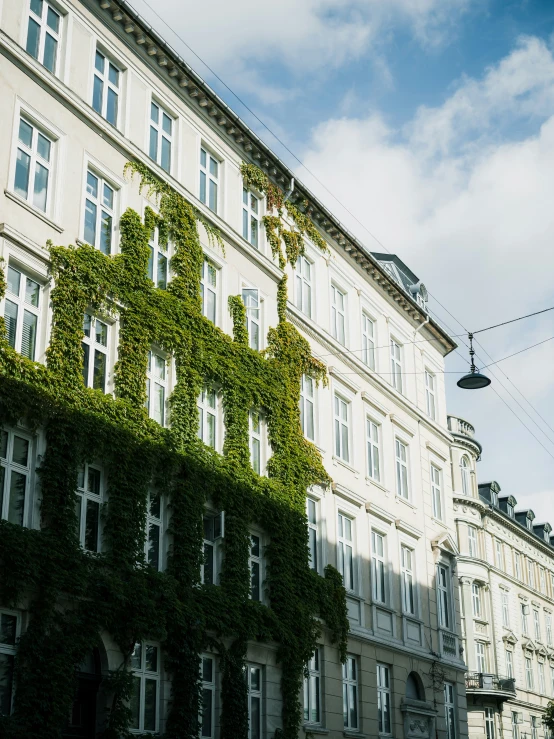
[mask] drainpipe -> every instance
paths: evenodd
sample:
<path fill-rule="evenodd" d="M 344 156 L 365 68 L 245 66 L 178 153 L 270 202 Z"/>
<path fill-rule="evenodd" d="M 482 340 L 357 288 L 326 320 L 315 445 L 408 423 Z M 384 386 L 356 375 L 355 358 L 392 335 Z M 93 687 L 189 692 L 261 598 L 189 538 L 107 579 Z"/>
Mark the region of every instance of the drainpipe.
<path fill-rule="evenodd" d="M 289 199 L 293 192 L 295 187 L 295 179 L 296 178 L 292 177 L 289 189 L 285 193 L 283 202 L 287 202 L 288 198 Z"/>
<path fill-rule="evenodd" d="M 430 316 L 426 316 L 428 317 L 415 329 L 414 333 L 414 337 L 430 322 Z"/>

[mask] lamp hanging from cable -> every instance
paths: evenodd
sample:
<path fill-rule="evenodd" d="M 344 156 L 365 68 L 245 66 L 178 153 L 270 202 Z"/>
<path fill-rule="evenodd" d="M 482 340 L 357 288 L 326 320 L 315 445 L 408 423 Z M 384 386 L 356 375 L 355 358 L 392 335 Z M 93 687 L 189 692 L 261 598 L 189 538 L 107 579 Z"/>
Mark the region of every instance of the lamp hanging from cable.
<path fill-rule="evenodd" d="M 475 366 L 474 359 L 475 352 L 473 348 L 473 334 L 468 332 L 468 337 L 470 344 L 469 352 L 470 356 L 470 372 L 459 379 L 457 383 L 458 387 L 465 389 L 480 389 L 486 387 L 491 384 L 491 379 L 479 372 Z"/>

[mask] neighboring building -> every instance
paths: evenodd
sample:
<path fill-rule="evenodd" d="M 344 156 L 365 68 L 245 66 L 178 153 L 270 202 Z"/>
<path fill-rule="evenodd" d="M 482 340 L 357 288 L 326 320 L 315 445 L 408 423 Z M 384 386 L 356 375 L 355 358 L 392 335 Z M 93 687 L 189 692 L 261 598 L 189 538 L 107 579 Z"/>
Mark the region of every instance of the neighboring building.
<path fill-rule="evenodd" d="M 465 666 L 461 652 L 456 560 L 457 548 L 449 462 L 451 454 L 443 378 L 444 358 L 456 345 L 426 311 L 425 290 L 415 275 L 395 256 L 369 253 L 300 182 L 292 188 L 292 173 L 122 0 L 4 0 L 0 5 L 1 170 L 5 188 L 0 195 L 0 244 L 8 286 L 0 307 L 12 352 L 3 365 L 2 493 L 0 563 L 12 562 L 27 586 L 21 593 L 13 576 L 1 575 L 0 713 L 9 714 L 24 690 L 24 704 L 45 711 L 41 690 L 59 691 L 53 710 L 75 699 L 65 736 L 91 737 L 105 725 L 117 683 L 106 678 L 124 664 L 133 675 L 131 731 L 189 737 L 184 697 L 201 680 L 200 735 L 207 738 L 270 739 L 283 727 L 283 684 L 289 666 L 278 659 L 283 645 L 267 637 L 293 621 L 285 596 L 307 587 L 297 626 L 303 628 L 329 580 L 307 573 L 306 546 L 277 603 L 270 600 L 281 569 L 288 567 L 277 486 L 291 483 L 281 448 L 272 449 L 278 413 L 291 411 L 286 401 L 269 410 L 236 406 L 241 393 L 280 392 L 279 378 L 257 352 L 271 348 L 267 330 L 278 326 L 278 287 L 288 274 L 287 316 L 328 371 L 329 383 L 322 388 L 307 374 L 300 381 L 300 420 L 305 438 L 317 447 L 333 485 L 311 485 L 306 499 L 310 565 L 322 577 L 329 563 L 342 574 L 351 628 L 344 665 L 325 625 L 304 681 L 304 723 L 299 735 L 466 739 Z M 49 301 L 59 285 L 71 285 L 70 268 L 52 283 L 47 243 L 95 246 L 93 265 L 117 264 L 123 291 L 130 277 L 137 280 L 135 309 L 145 311 L 141 290 L 162 307 L 180 268 L 171 265 L 179 235 L 165 233 L 155 216 L 157 201 L 122 174 L 128 160 L 144 165 L 192 204 L 208 227 L 219 229 L 224 251 L 200 228 L 204 265 L 189 291 L 200 300 L 188 316 L 177 301 L 159 326 L 147 318 L 132 344 L 128 339 L 125 309 L 114 297 L 107 310 L 93 289 L 73 323 Z M 241 162 L 256 164 L 316 226 L 327 252 L 305 237 L 303 253 L 283 270 L 271 250 L 262 218 L 270 213 L 263 191 L 243 186 Z M 84 614 L 78 581 L 72 584 L 75 621 L 67 599 L 53 605 L 57 568 L 41 583 L 33 582 L 34 564 L 23 559 L 45 547 L 43 561 L 74 565 L 85 576 L 100 558 L 86 555 L 78 545 L 116 567 L 124 597 L 95 580 L 107 608 L 121 607 L 114 634 L 106 613 Z M 119 422 L 133 450 L 132 419 L 140 417 L 145 400 L 161 462 L 156 474 L 169 492 L 160 496 L 151 490 L 129 462 L 106 442 Z M 246 309 L 248 360 L 276 387 L 256 389 L 253 374 L 238 378 L 224 365 L 234 326 L 227 299 L 238 294 Z M 128 207 L 150 220 L 148 286 L 119 255 L 131 245 L 120 220 Z M 246 511 L 248 526 L 216 505 L 221 487 L 236 485 L 237 469 L 251 464 L 247 483 L 261 494 Z M 196 427 L 184 413 L 194 387 L 205 469 L 185 465 L 176 480 L 162 480 Z M 260 627 L 229 653 L 234 626 L 221 595 L 235 584 L 245 596 L 240 606 Z M 178 581 L 188 606 L 203 597 L 207 624 L 228 617 L 223 634 L 212 629 L 197 652 L 200 608 L 184 623 L 179 609 L 166 610 Z M 76 465 L 72 432 L 65 436 L 55 409 L 80 398 L 83 428 L 100 430 L 82 441 Z M 200 538 L 196 551 L 178 537 L 189 510 L 190 475 L 206 500 L 203 517 L 190 523 Z M 156 633 L 144 633 L 156 618 L 148 593 L 155 592 L 165 616 Z M 52 487 L 52 454 L 59 459 L 67 443 L 68 463 Z M 179 344 L 190 320 L 205 333 L 195 344 Z M 74 269 L 74 280 L 96 285 L 96 272 Z M 76 550 L 64 539 L 75 508 Z M 21 683 L 13 690 L 13 666 L 20 644 Z M 135 573 L 137 539 L 149 567 Z M 118 528 L 116 512 L 133 522 L 133 535 Z M 47 663 L 51 671 L 40 690 L 32 682 Z M 218 380 L 198 386 L 198 365 Z M 40 414 L 42 400 L 63 387 L 61 395 Z M 211 352 L 223 358 L 221 366 L 200 365 Z M 130 376 L 134 353 L 139 354 L 143 374 Z M 168 637 L 181 642 L 177 655 L 164 650 Z M 227 469 L 228 444 L 239 444 L 239 452 Z M 99 634 L 98 643 L 83 652 L 83 637 Z M 54 613 L 73 631 L 61 638 Z M 77 351 L 60 352 L 61 339 L 77 343 Z M 263 521 L 259 514 L 261 502 L 275 506 Z M 32 594 L 46 585 L 48 596 L 36 603 Z M 239 574 L 225 570 L 232 551 Z M 93 456 L 101 448 L 109 460 Z M 177 549 L 182 569 L 174 569 Z"/>
<path fill-rule="evenodd" d="M 476 466 L 482 447 L 475 438 L 473 427 L 461 418 L 449 417 L 449 424 L 454 440 L 452 456 L 454 508 L 459 551 L 458 574 L 460 583 L 465 659 L 467 666 L 468 731 L 470 739 L 504 737 L 536 739 L 545 736 L 541 715 L 554 694 L 554 550 L 550 540 L 551 526 L 547 523 L 536 524 L 532 510 L 516 511 L 517 500 L 512 496 L 502 496 L 498 482 L 477 483 Z"/>

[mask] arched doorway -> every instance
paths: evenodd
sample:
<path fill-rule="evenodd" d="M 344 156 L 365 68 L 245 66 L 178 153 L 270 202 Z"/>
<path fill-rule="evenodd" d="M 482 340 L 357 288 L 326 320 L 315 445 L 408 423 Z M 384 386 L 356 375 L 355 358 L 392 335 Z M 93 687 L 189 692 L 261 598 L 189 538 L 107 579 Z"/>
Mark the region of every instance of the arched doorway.
<path fill-rule="evenodd" d="M 63 732 L 64 739 L 95 739 L 97 732 L 97 703 L 98 691 L 101 680 L 101 666 L 99 649 L 95 648 L 87 654 L 85 658 L 76 671 L 75 696 L 68 723 Z"/>

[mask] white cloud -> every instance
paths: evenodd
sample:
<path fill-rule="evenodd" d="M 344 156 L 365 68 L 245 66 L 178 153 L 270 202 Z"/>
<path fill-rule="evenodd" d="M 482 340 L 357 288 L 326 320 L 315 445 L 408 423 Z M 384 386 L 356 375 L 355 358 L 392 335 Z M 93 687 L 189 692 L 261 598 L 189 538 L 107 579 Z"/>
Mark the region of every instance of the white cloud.
<path fill-rule="evenodd" d="M 325 121 L 314 130 L 303 161 L 391 251 L 399 254 L 437 297 L 466 326 L 474 330 L 554 304 L 554 114 L 554 56 L 546 44 L 536 38 L 524 38 L 507 57 L 486 71 L 481 79 L 464 79 L 440 107 L 420 109 L 402 131 L 393 130 L 382 116 L 374 114 L 362 119 L 344 117 Z M 501 403 L 492 389 L 475 393 L 455 389 L 450 392 L 449 409 L 473 422 L 484 449 L 480 477 L 498 479 L 504 490 L 522 501 L 533 491 L 547 488 L 554 461 Z M 554 341 L 508 360 L 492 371 L 498 378 L 493 385 L 554 456 L 554 432 L 546 427 L 504 377 L 506 373 L 554 429 L 554 391 L 552 380 Z M 554 312 L 477 337 L 496 360 L 554 334 Z M 298 174 L 374 252 L 383 250 L 303 169 Z M 538 516 L 554 519 L 547 494 L 538 492 L 534 504 Z M 551 438 L 550 442 L 502 389 L 501 381 Z M 456 355 L 450 361 L 450 369 L 461 369 L 467 362 Z M 459 334 L 461 328 L 445 313 L 444 320 Z"/>

